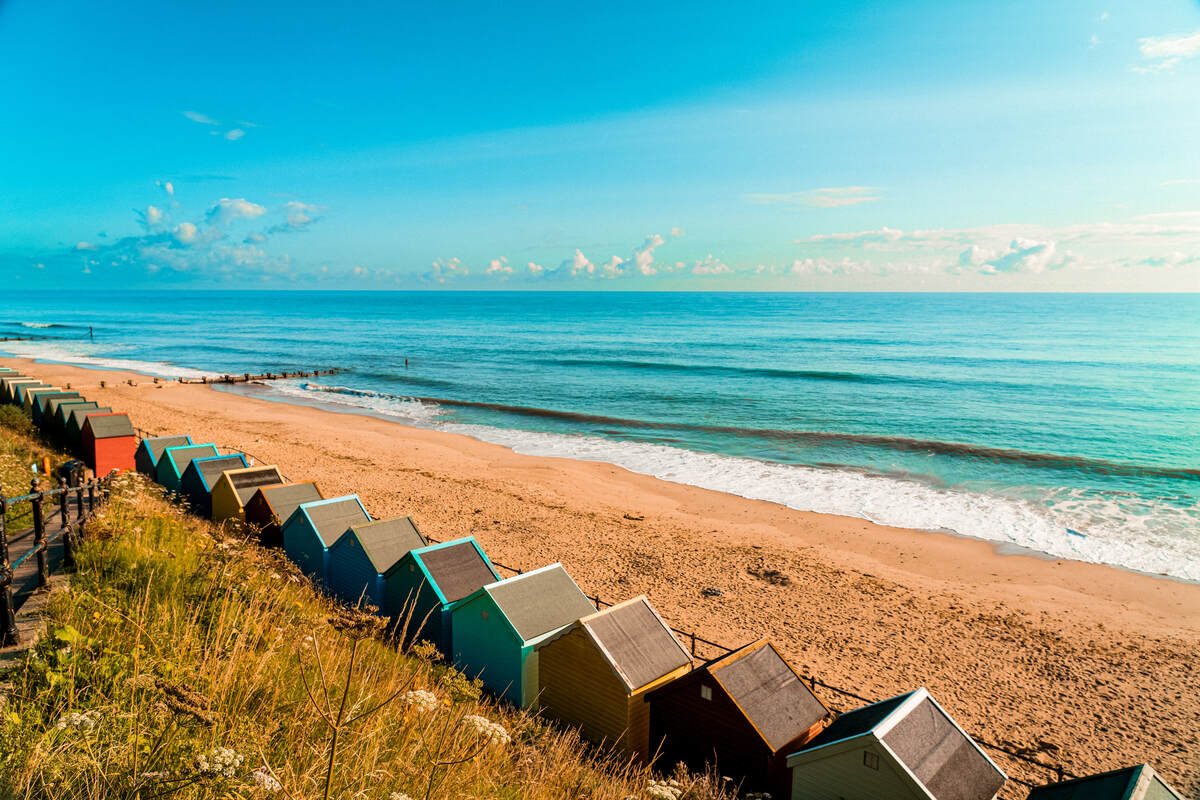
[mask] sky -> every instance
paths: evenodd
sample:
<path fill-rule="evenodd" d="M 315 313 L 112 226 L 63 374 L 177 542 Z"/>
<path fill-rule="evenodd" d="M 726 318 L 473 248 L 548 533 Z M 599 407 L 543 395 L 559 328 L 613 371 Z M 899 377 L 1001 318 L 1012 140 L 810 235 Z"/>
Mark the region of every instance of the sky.
<path fill-rule="evenodd" d="M 298 2 L 0 0 L 0 286 L 18 289 L 224 288 L 866 291 L 1200 291 L 1200 1 L 827 2 L 686 3 Z"/>

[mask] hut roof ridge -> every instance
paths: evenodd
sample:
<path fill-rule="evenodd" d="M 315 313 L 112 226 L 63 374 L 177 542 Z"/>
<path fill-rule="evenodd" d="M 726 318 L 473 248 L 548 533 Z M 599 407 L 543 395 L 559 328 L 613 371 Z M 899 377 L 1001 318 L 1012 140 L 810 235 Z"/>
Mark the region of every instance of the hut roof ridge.
<path fill-rule="evenodd" d="M 563 632 L 569 631 L 576 625 L 583 629 L 605 657 L 613 671 L 631 693 L 674 670 L 692 663 L 692 658 L 644 594 L 639 595 L 593 613 L 568 626 Z M 627 619 L 627 629 L 642 625 L 642 631 L 624 630 L 620 622 L 610 625 L 604 625 L 639 609 L 645 610 L 640 619 Z M 651 644 L 659 648 L 655 654 L 650 652 Z M 634 641 L 636 634 L 641 634 L 642 641 Z M 649 641 L 648 634 L 652 634 L 657 641 Z"/>

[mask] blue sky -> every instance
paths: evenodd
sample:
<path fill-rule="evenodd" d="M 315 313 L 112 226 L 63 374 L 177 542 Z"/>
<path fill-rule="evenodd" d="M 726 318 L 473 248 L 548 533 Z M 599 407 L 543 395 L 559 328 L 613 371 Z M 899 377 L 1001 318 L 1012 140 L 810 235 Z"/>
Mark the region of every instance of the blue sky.
<path fill-rule="evenodd" d="M 234 287 L 843 290 L 1200 290 L 1200 5 L 1196 2 L 814 2 L 598 4 L 195 2 L 98 4 L 60 0 L 5 0 L 0 12 L 0 278 L 13 287 Z"/>

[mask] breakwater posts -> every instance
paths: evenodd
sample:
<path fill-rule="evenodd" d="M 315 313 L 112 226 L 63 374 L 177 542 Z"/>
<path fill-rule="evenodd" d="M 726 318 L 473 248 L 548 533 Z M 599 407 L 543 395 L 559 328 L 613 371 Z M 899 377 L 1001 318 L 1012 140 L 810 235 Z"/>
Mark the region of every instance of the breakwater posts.
<path fill-rule="evenodd" d="M 273 373 L 254 375 L 247 373 L 240 375 L 225 375 L 214 377 L 203 376 L 197 379 L 177 378 L 178 382 L 184 384 L 224 384 L 245 383 L 253 381 L 280 380 L 284 379 L 316 377 L 335 375 L 344 372 L 340 367 L 335 369 Z"/>

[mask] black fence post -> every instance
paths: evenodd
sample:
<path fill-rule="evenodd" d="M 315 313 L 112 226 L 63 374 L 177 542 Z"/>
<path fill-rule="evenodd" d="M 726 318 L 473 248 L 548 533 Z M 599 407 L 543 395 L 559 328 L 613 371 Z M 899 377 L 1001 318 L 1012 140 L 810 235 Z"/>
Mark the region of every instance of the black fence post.
<path fill-rule="evenodd" d="M 691 654 L 694 658 L 696 655 L 696 635 L 694 631 L 690 635 L 690 644 Z"/>
<path fill-rule="evenodd" d="M 19 643 L 19 634 L 15 624 L 14 605 L 11 594 L 12 571 L 9 560 L 6 520 L 8 507 L 7 500 L 0 495 L 0 647 L 8 647 Z"/>
<path fill-rule="evenodd" d="M 36 549 L 38 578 L 38 588 L 45 588 L 48 584 L 48 568 L 45 543 L 46 537 L 43 506 L 44 502 L 44 495 L 39 489 L 40 479 L 34 478 L 31 482 L 31 493 L 35 495 L 31 502 L 33 518 L 34 536 L 34 545 Z"/>

